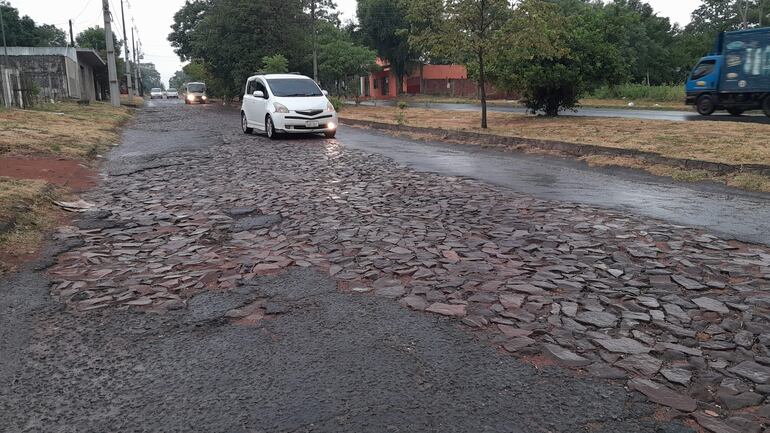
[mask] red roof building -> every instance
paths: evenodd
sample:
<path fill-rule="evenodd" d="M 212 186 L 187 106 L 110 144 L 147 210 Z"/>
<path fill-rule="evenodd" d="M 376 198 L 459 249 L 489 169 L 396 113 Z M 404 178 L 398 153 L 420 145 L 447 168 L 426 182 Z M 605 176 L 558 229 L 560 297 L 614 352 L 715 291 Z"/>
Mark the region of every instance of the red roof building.
<path fill-rule="evenodd" d="M 431 95 L 436 96 L 477 98 L 479 89 L 475 81 L 468 79 L 467 68 L 463 65 L 443 65 L 425 64 L 410 68 L 402 82 L 402 91 L 398 93 L 398 81 L 397 76 L 388 63 L 378 58 L 377 63 L 381 67 L 381 71 L 371 73 L 366 77 L 361 78 L 360 87 L 360 95 L 366 99 L 391 99 L 396 97 L 400 94 L 417 95 Z M 490 99 L 500 99 L 509 98 L 514 95 L 503 92 L 499 92 L 491 86 L 487 86 L 487 94 Z"/>

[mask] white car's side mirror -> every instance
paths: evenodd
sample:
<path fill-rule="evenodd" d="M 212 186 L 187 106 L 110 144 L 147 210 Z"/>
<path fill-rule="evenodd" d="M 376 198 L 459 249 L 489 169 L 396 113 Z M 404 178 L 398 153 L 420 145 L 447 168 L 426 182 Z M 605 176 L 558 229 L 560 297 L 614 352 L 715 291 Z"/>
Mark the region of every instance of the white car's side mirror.
<path fill-rule="evenodd" d="M 254 97 L 259 98 L 264 98 L 264 93 L 261 91 L 254 91 L 253 94 Z"/>
<path fill-rule="evenodd" d="M 322 94 L 325 96 L 328 96 L 329 94 L 330 93 L 326 90 L 322 90 Z"/>

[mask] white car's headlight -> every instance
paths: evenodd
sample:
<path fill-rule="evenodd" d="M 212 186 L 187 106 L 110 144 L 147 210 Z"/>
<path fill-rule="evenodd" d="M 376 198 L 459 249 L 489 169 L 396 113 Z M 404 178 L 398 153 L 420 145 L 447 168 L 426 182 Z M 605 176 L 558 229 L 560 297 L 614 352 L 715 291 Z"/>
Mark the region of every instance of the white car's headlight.
<path fill-rule="evenodd" d="M 289 113 L 289 111 L 287 107 L 280 103 L 276 102 L 272 105 L 274 105 L 275 111 L 277 113 Z"/>
<path fill-rule="evenodd" d="M 332 112 L 336 111 L 332 103 L 331 102 L 327 102 L 327 111 Z"/>
<path fill-rule="evenodd" d="M 194 95 L 189 95 L 188 94 L 187 99 L 192 101 L 193 99 L 194 101 Z"/>
<path fill-rule="evenodd" d="M 201 97 L 203 100 L 207 100 L 207 97 L 208 96 L 204 95 Z"/>

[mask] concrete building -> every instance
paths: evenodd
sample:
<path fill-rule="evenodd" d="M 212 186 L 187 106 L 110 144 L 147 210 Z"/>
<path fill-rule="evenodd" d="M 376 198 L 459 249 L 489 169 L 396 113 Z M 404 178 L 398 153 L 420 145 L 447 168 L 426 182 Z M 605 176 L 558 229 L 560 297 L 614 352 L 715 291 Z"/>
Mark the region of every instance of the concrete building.
<path fill-rule="evenodd" d="M 38 91 L 37 98 L 49 100 L 59 100 L 72 99 L 93 101 L 101 99 L 103 85 L 96 76 L 106 76 L 106 63 L 95 50 L 69 47 L 8 47 L 8 52 L 10 68 L 18 70 L 22 77 L 29 83 L 34 83 Z"/>

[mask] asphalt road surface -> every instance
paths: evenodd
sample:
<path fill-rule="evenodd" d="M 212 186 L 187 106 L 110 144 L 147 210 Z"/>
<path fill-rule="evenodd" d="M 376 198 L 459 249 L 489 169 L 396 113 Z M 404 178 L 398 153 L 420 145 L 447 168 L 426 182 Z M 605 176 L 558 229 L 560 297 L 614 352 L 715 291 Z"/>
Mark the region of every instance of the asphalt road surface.
<path fill-rule="evenodd" d="M 693 111 L 657 110 L 629 109 L 621 108 L 616 109 L 608 108 L 595 108 L 585 107 L 575 111 L 567 110 L 559 115 L 570 116 L 595 117 L 608 117 L 653 120 L 682 121 L 721 121 L 761 123 L 770 124 L 770 119 L 759 110 L 748 112 L 741 116 L 732 116 L 725 112 L 720 111 L 710 116 L 702 116 Z M 480 105 L 474 104 L 432 103 L 409 103 L 412 107 L 436 109 L 450 111 L 480 111 Z M 506 112 L 526 114 L 527 110 L 523 107 L 489 104 L 488 110 L 494 112 Z M 395 101 L 378 101 L 374 102 L 366 101 L 362 105 L 393 105 Z"/>
<path fill-rule="evenodd" d="M 593 316 L 606 309 L 602 318 L 621 314 L 610 301 L 636 292 L 632 286 L 615 293 L 616 278 L 588 265 L 584 270 L 603 291 L 577 293 L 586 326 L 564 317 L 546 291 L 533 286 L 514 286 L 531 294 L 527 309 L 545 308 L 552 313 L 508 312 L 494 300 L 502 283 L 488 280 L 514 278 L 531 268 L 566 292 L 584 277 L 560 277 L 577 272 L 578 260 L 593 260 L 601 244 L 632 274 L 649 262 L 650 247 L 638 246 L 639 239 L 670 240 L 676 260 L 667 257 L 654 267 L 687 266 L 690 277 L 708 268 L 692 246 L 709 246 L 709 268 L 727 269 L 734 260 L 746 260 L 717 238 L 635 215 L 639 208 L 627 204 L 648 197 L 654 210 L 667 200 L 679 203 L 651 213 L 677 221 L 687 212 L 705 213 L 686 201 L 720 199 L 715 211 L 725 220 L 728 189 L 700 190 L 649 178 L 624 195 L 620 176 L 543 159 L 395 140 L 362 131 L 343 128 L 337 141 L 306 137 L 276 141 L 240 134 L 237 112 L 217 105 L 187 106 L 170 101 L 154 101 L 127 130 L 122 145 L 108 155 L 103 184 L 84 197 L 100 207 L 59 231 L 41 260 L 0 284 L 0 432 L 517 432 L 692 433 L 681 421 L 626 387 L 627 382 L 600 378 L 626 376 L 621 369 L 608 367 L 621 357 L 600 351 L 587 339 L 602 339 Z M 558 352 L 557 359 L 597 367 L 590 376 L 558 367 L 537 351 L 508 355 L 535 343 L 571 346 L 585 357 Z M 691 362 L 697 390 L 715 377 L 707 362 L 693 350 L 674 356 L 668 350 L 665 362 Z M 487 323 L 487 317 L 501 324 L 517 322 L 522 329 L 501 331 L 471 330 L 468 324 Z M 555 248 L 558 235 L 590 252 L 564 256 Z M 695 343 L 667 331 L 701 323 L 670 318 L 679 327 L 662 330 L 665 342 Z M 762 210 L 766 197 L 741 196 L 740 209 Z M 521 258 L 528 266 L 509 259 L 522 235 L 530 240 Z M 361 275 L 375 279 L 374 294 L 355 290 Z M 401 286 L 407 275 L 442 283 Z M 736 233 L 740 222 L 715 223 L 713 228 Z M 673 404 L 686 410 L 693 401 L 677 393 Z M 611 211 L 573 203 L 597 203 L 603 194 Z M 437 303 L 439 314 L 422 313 L 425 300 Z M 749 351 L 730 351 L 729 362 L 741 362 Z M 743 219 L 760 241 L 761 223 Z M 700 318 L 698 307 L 683 299 L 676 301 Z M 737 419 L 731 425 L 757 425 L 754 421 Z M 496 244 L 477 236 L 500 237 Z M 446 251 L 459 250 L 464 260 Z"/>

